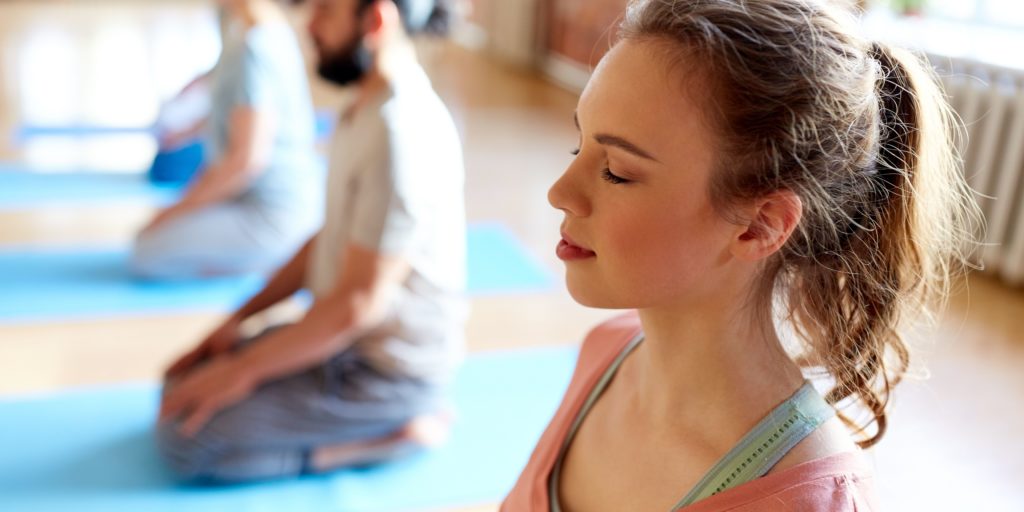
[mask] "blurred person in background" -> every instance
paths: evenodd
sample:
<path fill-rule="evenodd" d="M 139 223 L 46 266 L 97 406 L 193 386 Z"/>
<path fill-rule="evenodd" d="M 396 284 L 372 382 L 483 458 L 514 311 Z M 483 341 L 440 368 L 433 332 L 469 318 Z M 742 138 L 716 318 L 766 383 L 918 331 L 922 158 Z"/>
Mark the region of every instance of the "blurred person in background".
<path fill-rule="evenodd" d="M 223 17 L 224 43 L 221 57 L 209 77 L 211 94 L 209 115 L 190 128 L 164 136 L 165 147 L 186 140 L 189 134 L 204 132 L 204 164 L 178 201 L 158 212 L 136 237 L 131 263 L 133 271 L 144 278 L 181 279 L 272 271 L 298 249 L 319 227 L 322 211 L 323 170 L 314 149 L 315 121 L 303 59 L 296 36 L 288 23 L 281 3 L 273 0 L 217 0 Z"/>
<path fill-rule="evenodd" d="M 237 482 L 287 477 L 391 460 L 442 441 L 448 432 L 447 391 L 464 351 L 466 260 L 462 151 L 455 125 L 419 63 L 409 34 L 444 31 L 448 10 L 433 0 L 316 0 L 309 28 L 319 54 L 319 74 L 333 83 L 353 86 L 354 99 L 341 115 L 331 148 L 324 227 L 285 264 L 262 290 L 191 351 L 168 368 L 158 430 L 158 447 L 172 469 L 187 481 Z M 242 321 L 289 297 L 303 287 L 313 292 L 314 303 L 301 320 L 246 339 L 241 334 Z"/>

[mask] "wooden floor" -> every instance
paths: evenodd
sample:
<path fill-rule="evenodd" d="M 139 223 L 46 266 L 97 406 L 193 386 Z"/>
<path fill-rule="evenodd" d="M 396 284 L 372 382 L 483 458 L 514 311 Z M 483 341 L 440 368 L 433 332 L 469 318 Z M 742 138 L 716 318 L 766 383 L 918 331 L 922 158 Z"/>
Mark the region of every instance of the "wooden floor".
<path fill-rule="evenodd" d="M 31 146 L 14 143 L 8 133 L 20 122 L 144 122 L 154 115 L 158 99 L 210 63 L 217 43 L 213 19 L 202 3 L 182 0 L 4 0 L 0 10 L 0 161 L 18 159 L 46 168 L 96 166 L 112 160 L 125 170 L 144 166 L 153 149 L 150 141 L 114 141 L 92 147 L 75 140 L 54 140 Z M 1024 294 L 981 275 L 962 284 L 936 329 L 916 336 L 925 357 L 918 358 L 918 375 L 897 391 L 889 435 L 873 453 L 886 510 L 1024 511 Z M 470 220 L 497 220 L 507 225 L 553 272 L 561 276 L 561 266 L 553 254 L 560 216 L 546 204 L 546 190 L 567 164 L 577 140 L 571 119 L 576 97 L 526 71 L 507 68 L 473 52 L 448 44 L 426 48 L 427 67 L 455 116 L 464 139 L 467 161 L 467 204 Z M 128 318 L 0 325 L 0 396 L 50 392 L 76 386 L 156 379 L 164 365 L 219 320 L 216 314 L 132 316 Z M 611 313 L 579 307 L 560 288 L 550 293 L 474 299 L 472 316 L 467 329 L 471 350 L 577 343 L 588 328 Z M 42 211 L 0 212 L 0 245 L 99 243 L 127 240 L 151 212 L 145 207 L 55 207 Z M 337 105 L 341 95 L 317 84 L 313 92 L 319 106 Z M 172 69 L 156 70 L 154 61 L 174 55 Z M 474 510 L 494 510 L 493 504 Z"/>

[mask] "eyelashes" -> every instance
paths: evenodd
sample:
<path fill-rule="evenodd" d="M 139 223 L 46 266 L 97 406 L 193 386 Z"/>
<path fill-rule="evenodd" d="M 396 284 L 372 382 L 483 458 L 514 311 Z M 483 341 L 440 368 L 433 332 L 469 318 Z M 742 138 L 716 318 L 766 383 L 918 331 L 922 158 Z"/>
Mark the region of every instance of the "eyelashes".
<path fill-rule="evenodd" d="M 616 175 L 610 170 L 610 169 L 606 168 L 602 170 L 601 177 L 606 181 L 613 184 L 619 184 L 626 183 L 630 181 Z"/>
<path fill-rule="evenodd" d="M 606 168 L 601 171 L 601 178 L 606 181 L 612 184 L 622 184 L 630 181 L 617 175 L 612 172 L 609 168 Z M 580 154 L 580 149 L 578 148 L 571 151 L 570 152 L 571 155 L 576 156 Z"/>

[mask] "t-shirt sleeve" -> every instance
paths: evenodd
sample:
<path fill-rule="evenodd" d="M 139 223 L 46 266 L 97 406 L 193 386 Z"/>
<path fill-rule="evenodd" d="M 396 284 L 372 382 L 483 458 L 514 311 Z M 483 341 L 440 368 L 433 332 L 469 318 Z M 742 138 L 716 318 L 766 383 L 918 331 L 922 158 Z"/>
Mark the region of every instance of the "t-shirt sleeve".
<path fill-rule="evenodd" d="M 392 256 L 407 256 L 416 241 L 424 220 L 423 196 L 432 193 L 421 183 L 417 183 L 417 175 L 427 170 L 415 168 L 415 164 L 394 149 L 402 146 L 393 139 L 394 135 L 381 125 L 379 136 L 373 139 L 381 141 L 380 146 L 369 152 L 370 156 L 362 169 L 355 196 L 355 202 L 352 212 L 352 223 L 351 240 L 361 247 Z"/>
<path fill-rule="evenodd" d="M 715 510 L 728 510 L 732 512 L 784 512 L 795 511 L 818 512 L 870 512 L 879 510 L 875 496 L 869 482 L 861 481 L 850 475 L 840 474 L 820 478 L 809 481 L 795 482 L 789 486 L 757 498 L 737 503 L 719 503 L 720 507 Z"/>
<path fill-rule="evenodd" d="M 268 52 L 273 50 L 265 46 L 263 41 L 254 36 L 247 38 L 242 48 L 236 77 L 237 83 L 232 100 L 232 107 L 249 107 L 261 110 L 266 108 L 272 103 L 271 85 L 273 78 Z"/>

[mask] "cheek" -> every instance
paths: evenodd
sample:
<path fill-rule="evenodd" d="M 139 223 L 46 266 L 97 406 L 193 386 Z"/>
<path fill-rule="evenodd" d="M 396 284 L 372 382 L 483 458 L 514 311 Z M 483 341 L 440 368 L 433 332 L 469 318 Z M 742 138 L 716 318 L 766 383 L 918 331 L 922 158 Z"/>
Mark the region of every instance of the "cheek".
<path fill-rule="evenodd" d="M 322 49 L 329 53 L 333 53 L 341 49 L 345 43 L 345 39 L 344 35 L 350 32 L 350 23 L 335 13 L 324 13 L 311 21 L 310 26 L 310 32 Z"/>
<path fill-rule="evenodd" d="M 610 293 L 614 294 L 621 307 L 644 307 L 677 298 L 682 294 L 696 293 L 714 272 L 722 250 L 722 227 L 714 213 L 708 208 L 691 208 L 676 202 L 666 201 L 661 204 L 651 204 L 646 208 L 638 209 L 631 215 L 621 215 L 603 224 L 605 230 L 601 237 L 604 251 L 599 256 L 600 271 Z"/>
<path fill-rule="evenodd" d="M 692 219 L 682 215 L 676 216 L 648 214 L 636 219 L 628 225 L 619 226 L 616 237 L 610 241 L 613 245 L 612 255 L 614 259 L 615 266 L 623 269 L 622 276 L 628 276 L 631 282 L 651 286 L 676 281 L 681 276 L 690 274 L 698 263 L 702 236 L 701 226 Z"/>

